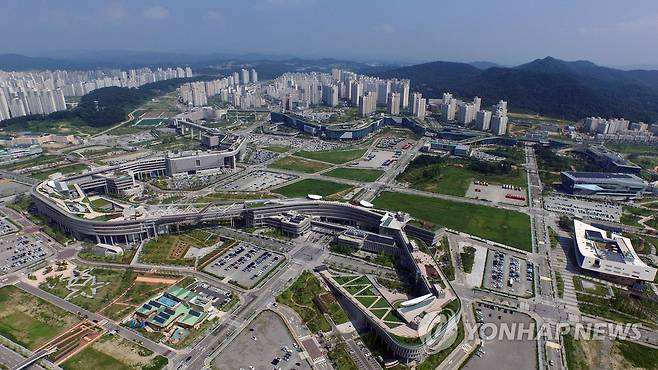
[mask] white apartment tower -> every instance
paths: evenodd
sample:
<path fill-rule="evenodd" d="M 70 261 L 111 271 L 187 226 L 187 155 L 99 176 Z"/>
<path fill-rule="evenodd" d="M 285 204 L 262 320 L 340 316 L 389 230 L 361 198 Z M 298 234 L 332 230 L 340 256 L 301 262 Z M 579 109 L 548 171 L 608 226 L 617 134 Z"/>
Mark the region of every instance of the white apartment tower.
<path fill-rule="evenodd" d="M 488 131 L 490 127 L 492 114 L 491 111 L 485 110 L 481 110 L 477 112 L 476 119 L 476 126 L 478 130 L 484 131 Z"/>
<path fill-rule="evenodd" d="M 504 115 L 502 111 L 498 110 L 493 116 L 491 120 L 491 127 L 493 135 L 505 135 L 507 131 L 508 116 Z"/>
<path fill-rule="evenodd" d="M 392 92 L 388 94 L 387 103 L 387 110 L 388 114 L 393 115 L 399 115 L 400 109 L 400 93 L 394 92 Z"/>

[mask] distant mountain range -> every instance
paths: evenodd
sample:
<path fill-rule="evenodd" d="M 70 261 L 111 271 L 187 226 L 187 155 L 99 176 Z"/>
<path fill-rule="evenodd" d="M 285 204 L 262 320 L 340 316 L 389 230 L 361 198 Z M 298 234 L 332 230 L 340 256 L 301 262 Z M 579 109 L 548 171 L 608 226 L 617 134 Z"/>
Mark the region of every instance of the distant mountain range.
<path fill-rule="evenodd" d="M 377 75 L 387 78 L 409 78 L 412 82 L 412 88 L 431 98 L 440 98 L 443 92 L 448 91 L 462 98 L 469 99 L 476 95 L 482 97 L 484 104 L 491 105 L 501 99 L 508 100 L 511 110 L 524 111 L 562 118 L 575 120 L 593 115 L 609 117 L 623 117 L 633 120 L 639 120 L 651 123 L 658 119 L 658 70 L 633 70 L 627 71 L 598 66 L 588 61 L 579 61 L 569 62 L 549 57 L 511 68 L 497 67 L 479 68 L 470 64 L 439 61 L 397 68 L 382 72 Z"/>
<path fill-rule="evenodd" d="M 548 57 L 514 67 L 503 67 L 494 63 L 481 61 L 469 63 L 462 63 L 438 61 L 408 66 L 390 65 L 376 65 L 328 58 L 311 60 L 278 55 L 252 54 L 191 54 L 114 51 L 99 52 L 75 52 L 63 53 L 50 57 L 31 57 L 15 54 L 0 54 L 0 70 L 116 68 L 190 66 L 199 74 L 226 74 L 244 67 L 256 68 L 261 79 L 272 79 L 285 72 L 300 71 L 328 71 L 332 68 L 346 69 L 360 73 L 388 78 L 407 78 L 411 80 L 413 89 L 430 98 L 440 98 L 443 92 L 448 91 L 463 99 L 469 99 L 476 95 L 481 97 L 485 106 L 493 104 L 502 99 L 508 101 L 511 110 L 575 120 L 594 115 L 609 117 L 619 117 L 651 123 L 658 121 L 658 70 L 623 70 L 599 66 L 587 61 L 565 61 Z"/>

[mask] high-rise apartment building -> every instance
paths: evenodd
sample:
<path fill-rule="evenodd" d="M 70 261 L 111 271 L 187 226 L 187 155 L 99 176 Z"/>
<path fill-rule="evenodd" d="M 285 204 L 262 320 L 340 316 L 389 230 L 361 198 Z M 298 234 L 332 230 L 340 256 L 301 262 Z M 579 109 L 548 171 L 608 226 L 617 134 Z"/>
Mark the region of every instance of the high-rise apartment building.
<path fill-rule="evenodd" d="M 396 92 L 392 92 L 388 94 L 387 103 L 387 110 L 388 114 L 395 115 L 399 115 L 400 111 L 400 93 Z"/>

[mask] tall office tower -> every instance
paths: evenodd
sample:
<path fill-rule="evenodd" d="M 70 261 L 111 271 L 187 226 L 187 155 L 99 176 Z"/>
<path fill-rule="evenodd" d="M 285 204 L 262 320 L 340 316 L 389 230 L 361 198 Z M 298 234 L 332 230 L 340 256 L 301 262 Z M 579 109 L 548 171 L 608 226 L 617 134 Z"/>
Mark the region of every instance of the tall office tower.
<path fill-rule="evenodd" d="M 368 91 L 361 97 L 360 101 L 359 110 L 360 114 L 364 117 L 369 115 L 376 111 L 376 106 L 377 96 L 373 91 Z"/>
<path fill-rule="evenodd" d="M 443 121 L 446 122 L 453 121 L 455 118 L 456 109 L 456 105 L 454 100 L 452 100 L 448 103 L 441 104 L 441 116 Z"/>
<path fill-rule="evenodd" d="M 376 86 L 377 86 L 377 105 L 384 106 L 387 104 L 388 93 L 389 94 L 391 90 L 391 85 L 389 80 L 385 80 L 383 81 L 379 81 Z"/>
<path fill-rule="evenodd" d="M 448 104 L 452 101 L 453 97 L 451 93 L 445 92 L 444 94 L 443 92 L 442 103 L 443 104 Z"/>
<path fill-rule="evenodd" d="M 507 129 L 508 117 L 502 113 L 504 112 L 499 110 L 493 116 L 491 120 L 491 127 L 493 135 L 506 135 Z"/>
<path fill-rule="evenodd" d="M 9 111 L 9 107 L 7 99 L 2 89 L 0 89 L 0 120 L 3 120 L 11 118 L 10 112 Z"/>
<path fill-rule="evenodd" d="M 422 94 L 418 92 L 414 92 L 412 95 L 411 101 L 412 107 L 412 114 L 416 115 L 417 114 L 419 105 L 417 101 L 422 98 Z"/>
<path fill-rule="evenodd" d="M 331 70 L 331 75 L 333 79 L 337 81 L 341 79 L 342 70 L 333 68 Z"/>
<path fill-rule="evenodd" d="M 471 123 L 473 121 L 475 112 L 474 105 L 467 103 L 462 103 L 459 107 L 459 117 L 458 122 L 463 125 L 467 125 Z"/>
<path fill-rule="evenodd" d="M 241 69 L 241 82 L 244 84 L 248 84 L 249 82 L 249 72 L 245 69 Z"/>
<path fill-rule="evenodd" d="M 250 78 L 251 82 L 258 82 L 258 76 L 256 70 L 252 68 L 250 71 Z"/>
<path fill-rule="evenodd" d="M 488 131 L 490 127 L 491 119 L 492 115 L 491 111 L 485 110 L 481 110 L 477 112 L 476 116 L 476 126 L 478 130 L 484 131 Z"/>
<path fill-rule="evenodd" d="M 187 78 L 191 78 L 193 74 L 192 71 L 193 70 L 189 67 L 186 67 L 185 70 L 185 77 Z"/>
<path fill-rule="evenodd" d="M 19 117 L 24 116 L 26 115 L 26 111 L 23 103 L 21 99 L 17 97 L 13 97 L 9 102 L 9 106 L 10 112 L 12 117 Z"/>
<path fill-rule="evenodd" d="M 500 100 L 499 103 L 494 106 L 494 111 L 500 111 L 503 116 L 507 116 L 507 102 L 503 100 Z"/>
<path fill-rule="evenodd" d="M 400 93 L 396 92 L 392 92 L 388 94 L 387 105 L 387 110 L 388 114 L 395 115 L 399 115 L 400 109 Z"/>
<path fill-rule="evenodd" d="M 360 82 L 359 81 L 355 81 L 352 86 L 351 95 L 351 102 L 352 106 L 356 107 L 360 106 L 360 104 L 362 97 L 362 87 Z"/>
<path fill-rule="evenodd" d="M 232 77 L 233 75 L 233 83 L 234 85 L 238 85 L 240 82 L 240 76 L 238 72 L 236 71 L 237 72 L 233 72 Z"/>
<path fill-rule="evenodd" d="M 481 110 L 481 98 L 480 98 L 477 96 L 475 96 L 473 100 L 474 112 L 477 112 Z"/>

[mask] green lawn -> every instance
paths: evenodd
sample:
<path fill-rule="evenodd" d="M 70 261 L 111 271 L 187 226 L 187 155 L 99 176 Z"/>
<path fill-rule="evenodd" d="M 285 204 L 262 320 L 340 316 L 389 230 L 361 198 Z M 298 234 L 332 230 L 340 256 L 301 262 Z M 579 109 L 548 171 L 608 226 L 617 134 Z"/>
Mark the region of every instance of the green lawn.
<path fill-rule="evenodd" d="M 299 151 L 294 154 L 295 156 L 300 157 L 337 164 L 341 164 L 361 158 L 367 150 L 367 148 L 358 148 L 354 149 L 340 150 L 318 151 L 313 152 L 307 151 Z"/>
<path fill-rule="evenodd" d="M 358 370 L 359 368 L 355 362 L 352 359 L 347 351 L 347 348 L 345 344 L 341 342 L 342 343 L 337 344 L 335 348 L 327 353 L 328 357 L 336 369 L 345 370 Z"/>
<path fill-rule="evenodd" d="M 378 179 L 384 172 L 383 170 L 369 169 L 345 168 L 336 168 L 322 174 L 325 176 L 340 178 L 358 181 L 367 182 L 372 182 Z"/>
<path fill-rule="evenodd" d="M 96 312 L 110 303 L 113 299 L 126 291 L 133 283 L 137 275 L 134 271 L 130 270 L 121 271 L 101 269 L 92 269 L 90 273 L 96 277 L 97 284 L 104 282 L 108 282 L 109 284 L 98 287 L 94 298 L 89 298 L 79 295 L 69 299 L 69 301 L 92 312 Z M 41 289 L 57 296 L 64 299 L 71 292 L 67 287 L 67 282 L 58 278 L 57 280 L 44 282 L 40 286 Z M 80 291 L 92 296 L 91 285 Z"/>
<path fill-rule="evenodd" d="M 625 360 L 629 362 L 629 364 L 636 368 L 653 369 L 658 369 L 658 351 L 657 349 L 645 346 L 629 341 L 617 340 L 619 341 L 615 341 L 616 346 L 619 350 Z"/>
<path fill-rule="evenodd" d="M 70 174 L 79 172 L 88 169 L 88 166 L 84 164 L 73 164 L 49 169 L 43 171 L 37 172 L 32 173 L 30 176 L 36 179 L 44 180 L 51 174 L 59 172 L 63 174 Z"/>
<path fill-rule="evenodd" d="M 284 153 L 291 149 L 290 148 L 283 146 L 274 145 L 270 146 L 267 146 L 262 148 L 262 149 L 267 150 L 278 153 Z"/>
<path fill-rule="evenodd" d="M 391 192 L 382 192 L 372 203 L 378 208 L 396 211 L 402 211 L 410 213 L 413 217 L 433 223 L 505 244 L 526 251 L 532 251 L 530 231 L 530 220 L 528 215 L 519 212 L 478 205 L 462 203 L 421 196 Z"/>
<path fill-rule="evenodd" d="M 131 370 L 135 369 L 148 370 L 159 370 L 165 367 L 168 362 L 167 358 L 156 354 L 150 350 L 123 338 L 116 336 L 103 336 L 93 343 L 61 364 L 61 367 L 66 370 L 85 370 L 89 369 L 100 370 L 110 370 L 121 369 Z"/>
<path fill-rule="evenodd" d="M 178 234 L 169 234 L 161 235 L 154 239 L 147 241 L 142 248 L 141 253 L 139 258 L 141 262 L 157 264 L 166 264 L 175 265 L 194 266 L 194 259 L 185 259 L 184 257 L 188 249 L 192 247 L 199 248 L 210 247 L 218 241 L 218 237 L 203 230 L 191 230 L 186 232 Z"/>
<path fill-rule="evenodd" d="M 91 347 L 87 347 L 74 356 L 70 358 L 61 365 L 64 370 L 105 369 L 130 370 L 133 369 L 115 358 L 102 352 L 96 350 Z"/>
<path fill-rule="evenodd" d="M 10 285 L 0 288 L 0 335 L 5 337 L 31 350 L 35 350 L 59 334 L 73 326 L 78 320 L 75 316 L 60 308 L 55 306 L 20 289 Z"/>
<path fill-rule="evenodd" d="M 314 194 L 323 196 L 327 196 L 347 189 L 351 186 L 328 181 L 313 179 L 306 179 L 272 190 L 272 192 L 277 193 L 289 198 L 304 197 L 309 194 Z"/>
<path fill-rule="evenodd" d="M 471 170 L 465 167 L 468 161 L 460 160 L 450 160 L 444 163 L 428 166 L 438 168 L 438 174 L 430 177 L 426 177 L 422 176 L 427 167 L 409 168 L 399 176 L 399 180 L 411 183 L 414 188 L 425 191 L 458 196 L 464 196 L 470 184 L 475 180 L 484 181 L 494 184 L 507 184 L 522 187 L 527 187 L 527 179 L 525 171 L 521 169 L 515 169 L 512 173 L 507 175 L 491 174 L 485 174 Z"/>
<path fill-rule="evenodd" d="M 330 325 L 322 314 L 313 300 L 316 296 L 325 292 L 317 278 L 310 271 L 304 271 L 296 281 L 287 289 L 279 295 L 276 299 L 278 303 L 287 305 L 297 312 L 311 332 L 315 333 L 318 331 L 326 332 L 330 330 Z"/>
<path fill-rule="evenodd" d="M 301 172 L 306 173 L 314 173 L 331 167 L 331 165 L 326 163 L 319 162 L 306 160 L 298 157 L 289 156 L 289 157 L 280 158 L 274 162 L 269 166 L 270 168 Z"/>

